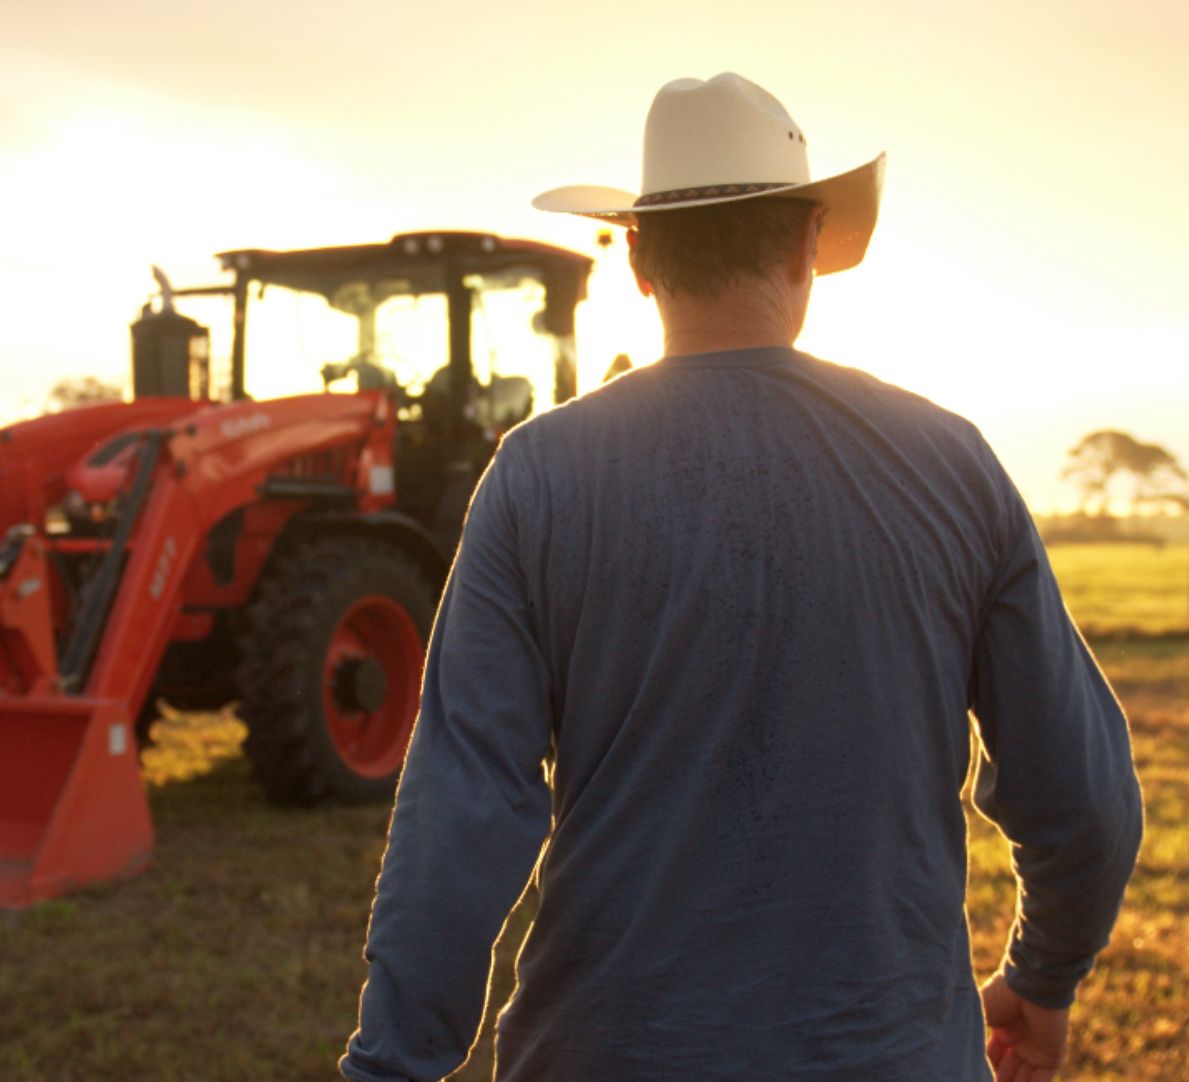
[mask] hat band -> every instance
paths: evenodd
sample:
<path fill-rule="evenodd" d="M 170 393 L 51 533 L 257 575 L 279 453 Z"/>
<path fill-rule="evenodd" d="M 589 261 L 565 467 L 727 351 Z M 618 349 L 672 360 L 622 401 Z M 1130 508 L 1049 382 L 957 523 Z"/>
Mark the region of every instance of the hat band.
<path fill-rule="evenodd" d="M 733 184 L 678 189 L 645 194 L 636 199 L 632 206 L 637 208 L 724 197 L 752 195 L 792 186 L 789 182 Z"/>

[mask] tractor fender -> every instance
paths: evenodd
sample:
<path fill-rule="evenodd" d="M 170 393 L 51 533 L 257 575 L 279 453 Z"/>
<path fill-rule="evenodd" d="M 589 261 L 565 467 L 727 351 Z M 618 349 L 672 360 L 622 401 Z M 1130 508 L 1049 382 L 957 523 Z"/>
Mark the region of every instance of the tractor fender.
<path fill-rule="evenodd" d="M 438 596 L 444 587 L 453 559 L 453 552 L 446 549 L 430 530 L 413 517 L 395 510 L 381 510 L 363 514 L 345 514 L 325 513 L 312 518 L 302 518 L 302 533 L 307 536 L 313 532 L 362 534 L 381 537 L 399 547 L 418 562 Z"/>

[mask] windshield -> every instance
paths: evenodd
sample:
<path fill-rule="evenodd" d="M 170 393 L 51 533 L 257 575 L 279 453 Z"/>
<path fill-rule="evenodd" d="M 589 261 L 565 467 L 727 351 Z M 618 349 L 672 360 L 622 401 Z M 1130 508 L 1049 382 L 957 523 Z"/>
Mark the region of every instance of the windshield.
<path fill-rule="evenodd" d="M 246 390 L 253 397 L 266 398 L 319 391 L 323 387 L 320 373 L 323 365 L 365 360 L 391 371 L 400 387 L 411 396 L 420 396 L 435 376 L 449 366 L 449 327 L 446 295 L 401 293 L 402 282 L 352 283 L 334 293 L 333 304 L 320 295 L 273 285 L 253 291 L 247 321 Z M 463 282 L 471 292 L 471 351 L 475 384 L 480 389 L 490 387 L 493 380 L 522 376 L 532 386 L 534 414 L 552 405 L 556 341 L 540 327 L 546 287 L 533 276 L 468 276 Z M 354 391 L 353 378 L 334 383 L 333 390 Z"/>
<path fill-rule="evenodd" d="M 472 354 L 475 376 L 480 385 L 489 385 L 494 378 L 522 377 L 528 380 L 533 390 L 534 413 L 549 408 L 554 402 L 555 343 L 553 337 L 539 327 L 546 300 L 544 284 L 534 278 L 525 278 L 514 286 L 495 288 L 479 275 L 467 279 L 466 284 L 475 290 L 472 312 Z"/>

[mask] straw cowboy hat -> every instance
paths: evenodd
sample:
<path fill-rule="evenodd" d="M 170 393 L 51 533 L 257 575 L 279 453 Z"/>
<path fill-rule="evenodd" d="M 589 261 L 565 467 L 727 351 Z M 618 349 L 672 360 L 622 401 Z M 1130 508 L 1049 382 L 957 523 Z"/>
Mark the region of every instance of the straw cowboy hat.
<path fill-rule="evenodd" d="M 734 73 L 722 73 L 708 80 L 678 79 L 663 86 L 654 100 L 645 125 L 642 195 L 607 187 L 576 185 L 553 189 L 537 196 L 532 205 L 542 210 L 578 214 L 630 226 L 641 214 L 761 197 L 789 197 L 813 202 L 828 209 L 818 240 L 815 268 L 820 275 L 855 267 L 864 256 L 878 214 L 885 154 L 851 171 L 822 180 L 810 181 L 805 136 L 779 101 L 762 88 Z"/>

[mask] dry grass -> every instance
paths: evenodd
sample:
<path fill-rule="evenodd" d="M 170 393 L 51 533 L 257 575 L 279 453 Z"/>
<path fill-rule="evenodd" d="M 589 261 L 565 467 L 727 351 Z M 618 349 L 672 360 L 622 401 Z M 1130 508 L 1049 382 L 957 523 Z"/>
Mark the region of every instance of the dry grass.
<path fill-rule="evenodd" d="M 158 839 L 156 866 L 144 876 L 0 917 L 0 1077 L 6 1082 L 102 1082 L 135 1078 L 179 1082 L 239 1082 L 244 1079 L 328 1080 L 351 1025 L 364 968 L 359 956 L 374 877 L 386 834 L 387 808 L 287 811 L 265 805 L 237 751 L 243 730 L 232 716 L 173 717 L 158 724 L 159 751 L 145 763 Z M 1179 1036 L 1189 1003 L 1189 638 L 1107 642 L 1098 651 L 1131 716 L 1149 818 L 1144 852 L 1113 942 L 1077 1004 L 1069 1079 L 1168 1082 L 1189 1078 L 1189 1055 Z M 1013 886 L 1002 841 L 986 823 L 973 821 L 969 901 L 977 970 L 984 975 L 996 966 L 1011 914 Z M 531 918 L 531 898 L 512 918 L 497 968 L 493 1003 L 501 1003 L 510 989 L 510 956 Z M 469 1082 L 490 1079 L 490 1019 L 470 1064 L 454 1077 Z"/>
<path fill-rule="evenodd" d="M 0 1075 L 7 1082 L 145 1079 L 214 1082 L 259 1078 L 317 1079 L 334 1077 L 333 1063 L 350 1024 L 363 967 L 358 956 L 370 888 L 383 843 L 386 815 L 380 808 L 288 811 L 267 806 L 249 778 L 245 761 L 239 756 L 215 761 L 206 773 L 151 789 L 150 800 L 158 833 L 156 866 L 147 874 L 129 882 L 111 884 L 0 918 Z M 195 748 L 203 743 L 224 749 L 238 737 L 239 722 L 212 716 L 169 727 L 154 768 L 159 775 L 175 747 L 182 773 L 192 773 Z"/>
<path fill-rule="evenodd" d="M 1178 1082 L 1189 1077 L 1189 1052 L 1180 1033 L 1189 1014 L 1189 716 L 1189 639 L 1169 639 L 1140 643 L 1121 641 L 1101 645 L 1097 653 L 1127 708 L 1131 721 L 1137 767 L 1145 793 L 1146 835 L 1139 863 L 1111 943 L 1083 988 L 1074 1010 L 1073 1046 L 1065 1079 Z M 972 812 L 968 900 L 976 967 L 981 975 L 996 967 L 1011 918 L 1015 890 L 1005 846 L 996 830 Z"/>

